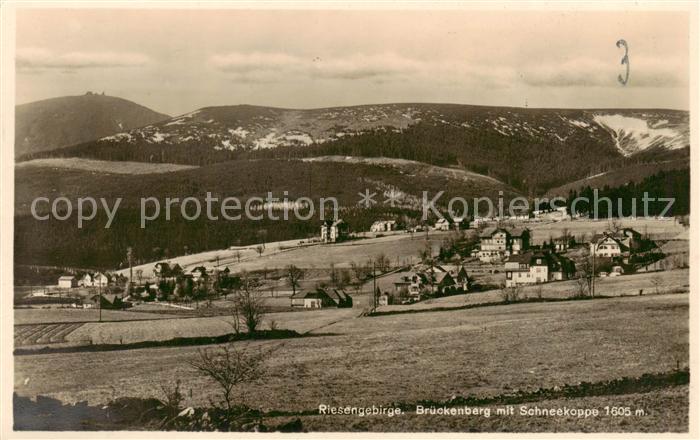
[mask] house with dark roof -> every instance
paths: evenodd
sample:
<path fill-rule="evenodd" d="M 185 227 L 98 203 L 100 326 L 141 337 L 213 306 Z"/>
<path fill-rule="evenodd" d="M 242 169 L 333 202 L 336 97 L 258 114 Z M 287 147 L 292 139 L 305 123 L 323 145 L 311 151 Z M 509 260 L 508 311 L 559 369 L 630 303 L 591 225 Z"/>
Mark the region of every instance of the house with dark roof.
<path fill-rule="evenodd" d="M 629 256 L 630 248 L 625 242 L 630 242 L 619 235 L 606 232 L 606 233 L 594 235 L 590 243 L 590 251 L 591 255 L 595 254 L 596 257 L 603 257 L 612 258 Z"/>
<path fill-rule="evenodd" d="M 192 277 L 195 282 L 201 278 L 206 278 L 208 275 L 207 268 L 203 266 L 197 266 L 191 270 L 190 274 Z"/>
<path fill-rule="evenodd" d="M 107 309 L 121 309 L 125 308 L 129 305 L 123 301 L 122 297 L 114 294 L 103 294 L 101 295 L 92 295 L 91 300 L 96 304 L 100 304 L 100 308 Z"/>
<path fill-rule="evenodd" d="M 438 294 L 444 294 L 456 289 L 456 283 L 452 275 L 448 272 L 436 272 L 432 274 L 433 278 L 433 284 Z"/>
<path fill-rule="evenodd" d="M 408 297 L 416 299 L 419 298 L 424 288 L 426 281 L 422 274 L 415 271 L 407 271 L 398 273 L 398 279 L 394 280 L 394 289 L 396 294 L 400 294 L 403 290 Z"/>
<path fill-rule="evenodd" d="M 643 244 L 642 235 L 635 230 L 630 228 L 625 228 L 617 232 L 612 232 L 608 231 L 601 234 L 595 234 L 592 238 L 590 244 L 590 253 L 598 257 L 605 257 L 614 258 L 621 257 L 626 260 L 632 254 L 639 251 Z"/>
<path fill-rule="evenodd" d="M 326 291 L 328 295 L 335 303 L 337 308 L 351 308 L 353 304 L 352 299 L 345 290 L 341 289 L 327 289 Z"/>
<path fill-rule="evenodd" d="M 536 284 L 569 279 L 575 272 L 575 266 L 572 261 L 556 253 L 544 252 L 526 252 L 521 254 L 512 256 L 505 262 L 506 282 L 506 287 L 511 287 L 519 285 Z"/>
<path fill-rule="evenodd" d="M 510 230 L 500 227 L 490 227 L 483 230 L 479 235 L 480 241 L 480 247 L 477 256 L 483 262 L 490 262 L 501 261 L 505 258 L 511 255 L 517 255 L 527 250 L 530 245 L 530 231 L 527 229 L 514 229 Z"/>
<path fill-rule="evenodd" d="M 321 242 L 331 243 L 341 241 L 347 238 L 349 232 L 349 228 L 347 224 L 342 219 L 338 219 L 334 221 L 328 220 L 324 221 L 321 226 Z"/>
<path fill-rule="evenodd" d="M 511 255 L 517 255 L 528 249 L 530 245 L 530 233 L 529 229 L 525 228 L 517 228 L 509 231 L 511 240 Z"/>
<path fill-rule="evenodd" d="M 471 279 L 468 274 L 464 266 L 461 266 L 456 276 L 455 281 L 456 279 L 456 284 L 459 288 L 465 292 L 469 291 L 471 286 Z"/>
<path fill-rule="evenodd" d="M 352 307 L 352 298 L 343 289 L 320 289 L 320 288 L 315 291 L 307 292 L 303 293 L 299 292 L 291 296 L 291 307 L 316 308 L 336 307 L 339 308 Z"/>

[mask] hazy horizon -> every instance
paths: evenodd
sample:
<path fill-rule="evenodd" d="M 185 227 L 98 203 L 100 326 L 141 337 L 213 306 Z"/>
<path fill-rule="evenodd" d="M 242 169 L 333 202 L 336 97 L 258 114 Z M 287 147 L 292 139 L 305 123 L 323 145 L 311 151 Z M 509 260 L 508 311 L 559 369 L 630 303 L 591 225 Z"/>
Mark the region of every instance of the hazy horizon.
<path fill-rule="evenodd" d="M 658 110 L 688 112 L 690 110 L 686 109 L 663 107 L 544 107 L 497 105 L 455 102 L 415 101 L 400 101 L 395 102 L 372 102 L 360 104 L 320 106 L 316 107 L 289 107 L 270 105 L 265 105 L 246 103 L 237 103 L 213 105 L 208 105 L 192 109 L 181 113 L 171 114 L 156 108 L 147 107 L 152 110 L 161 113 L 167 114 L 172 117 L 180 116 L 203 108 L 222 107 L 244 106 L 274 108 L 284 110 L 297 110 L 301 111 L 310 110 L 316 110 L 345 107 L 356 107 L 386 105 L 453 105 L 479 107 L 507 108 L 537 110 L 588 110 L 592 111 L 601 110 Z M 85 95 L 88 91 L 100 96 L 103 91 L 86 90 L 86 93 L 75 95 L 69 95 L 53 96 L 32 101 L 24 102 L 16 102 L 16 106 L 24 105 L 42 101 L 67 97 L 77 97 Z M 105 92 L 105 96 L 114 98 L 127 99 L 121 96 L 111 95 Z M 128 99 L 136 104 L 146 106 L 142 103 L 134 100 Z"/>
<path fill-rule="evenodd" d="M 597 109 L 660 109 L 689 110 L 689 17 L 686 12 L 614 11 L 607 12 L 434 10 L 408 11 L 311 10 L 21 9 L 17 11 L 16 100 L 18 105 L 55 97 L 84 94 L 88 90 L 130 100 L 154 110 L 175 116 L 204 107 L 241 104 L 299 109 L 402 103 L 437 103 L 524 108 Z M 614 45 L 621 37 L 629 43 L 630 80 L 626 87 L 617 82 L 623 50 Z"/>

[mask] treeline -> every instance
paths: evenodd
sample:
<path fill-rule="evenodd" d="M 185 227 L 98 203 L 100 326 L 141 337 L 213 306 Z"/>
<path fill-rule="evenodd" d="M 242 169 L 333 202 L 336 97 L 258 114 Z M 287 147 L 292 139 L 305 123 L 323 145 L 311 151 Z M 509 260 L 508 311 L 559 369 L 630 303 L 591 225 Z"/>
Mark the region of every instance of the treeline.
<path fill-rule="evenodd" d="M 135 208 L 126 207 L 119 210 L 110 228 L 105 230 L 106 215 L 101 211 L 95 219 L 79 230 L 74 223 L 51 219 L 43 221 L 36 220 L 31 215 L 15 217 L 14 256 L 16 264 L 56 265 L 99 268 L 105 270 L 115 270 L 129 267 L 126 257 L 129 246 L 133 249 L 134 264 L 140 264 L 192 253 L 269 242 L 316 237 L 320 235 L 320 222 L 317 218 L 307 221 L 299 220 L 290 215 L 290 220 L 251 220 L 243 218 L 236 221 L 210 221 L 204 216 L 190 222 L 174 215 L 169 221 L 162 216 L 148 224 L 146 228 L 140 228 L 140 211 Z M 342 217 L 350 226 L 352 231 L 366 231 L 377 218 L 393 218 L 405 222 L 418 217 L 418 212 L 401 213 L 398 209 L 368 209 L 352 208 L 342 210 Z"/>
<path fill-rule="evenodd" d="M 645 178 L 639 182 L 630 182 L 624 185 L 613 187 L 605 186 L 597 191 L 598 204 L 598 217 L 617 217 L 634 215 L 639 216 L 647 215 L 656 216 L 663 214 L 667 216 L 685 215 L 690 213 L 690 168 L 678 170 L 661 171 Z M 595 189 L 587 186 L 577 191 L 572 189 L 567 196 L 567 205 L 570 209 L 575 199 L 581 199 L 576 204 L 575 208 L 577 212 L 588 212 L 589 216 L 594 216 Z M 664 211 L 668 205 L 668 200 L 658 200 L 663 199 L 673 198 L 673 203 L 670 209 L 664 213 Z M 651 198 L 655 200 L 647 202 L 647 212 L 644 211 L 644 201 L 645 193 L 647 198 Z M 611 203 L 606 203 L 603 198 L 611 199 Z M 589 201 L 581 200 L 586 197 Z"/>

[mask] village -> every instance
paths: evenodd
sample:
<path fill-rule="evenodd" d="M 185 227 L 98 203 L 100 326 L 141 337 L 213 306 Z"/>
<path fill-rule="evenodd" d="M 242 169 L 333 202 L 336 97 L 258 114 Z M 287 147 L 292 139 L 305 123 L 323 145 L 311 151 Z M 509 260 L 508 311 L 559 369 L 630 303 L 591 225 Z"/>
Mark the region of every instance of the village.
<path fill-rule="evenodd" d="M 648 232 L 626 227 L 617 219 L 593 222 L 588 219 L 572 218 L 563 210 L 533 211 L 530 215 L 509 218 L 439 219 L 430 225 L 406 227 L 395 219 L 376 220 L 367 231 L 354 231 L 341 219 L 323 222 L 317 237 L 305 240 L 237 247 L 213 254 L 191 255 L 110 272 L 94 271 L 61 274 L 55 286 L 32 287 L 16 306 L 25 307 L 127 310 L 152 310 L 156 305 L 184 312 L 208 308 L 208 313 L 224 312 L 229 303 L 243 287 L 262 297 L 268 310 L 278 312 L 311 309 L 361 307 L 367 314 L 386 306 L 407 305 L 442 297 L 489 291 L 517 291 L 522 287 L 576 280 L 578 296 L 595 295 L 596 279 L 659 271 L 671 266 L 670 261 Z M 401 249 L 398 256 L 388 253 L 368 254 L 359 261 L 341 251 L 386 240 L 388 250 L 398 240 L 411 240 L 413 255 Z M 340 252 L 338 261 L 328 260 L 328 264 L 306 264 L 307 256 L 321 253 L 328 246 Z M 678 218 L 652 219 L 662 227 L 673 224 L 676 230 L 685 230 Z M 687 267 L 687 255 L 673 257 L 674 267 Z M 289 252 L 303 253 L 300 258 L 284 261 Z M 589 232 L 574 233 L 581 224 L 587 225 Z M 260 261 L 272 260 L 261 266 Z"/>

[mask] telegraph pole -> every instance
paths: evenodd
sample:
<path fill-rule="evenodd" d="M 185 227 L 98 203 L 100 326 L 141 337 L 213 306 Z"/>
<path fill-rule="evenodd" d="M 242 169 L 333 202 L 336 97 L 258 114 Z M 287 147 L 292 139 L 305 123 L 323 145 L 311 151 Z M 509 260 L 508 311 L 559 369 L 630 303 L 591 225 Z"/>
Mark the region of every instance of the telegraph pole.
<path fill-rule="evenodd" d="M 99 316 L 98 321 L 101 322 L 102 322 L 102 312 L 101 314 L 102 304 L 101 286 L 101 282 L 99 280 L 98 283 L 98 296 L 99 312 Z"/>
<path fill-rule="evenodd" d="M 132 265 L 133 261 L 133 251 L 132 247 L 128 247 L 127 250 L 127 256 L 129 267 L 129 287 L 131 288 L 132 281 L 133 279 L 133 269 Z M 129 289 L 129 293 L 132 291 Z"/>
<path fill-rule="evenodd" d="M 375 264 L 376 264 L 373 260 L 372 265 L 372 276 L 373 280 L 372 301 L 372 310 L 375 311 L 377 306 L 377 290 L 376 281 Z"/>
<path fill-rule="evenodd" d="M 595 267 L 595 257 L 597 245 L 597 243 L 593 243 L 592 262 L 592 272 L 591 276 L 592 276 L 591 286 L 592 286 L 591 292 L 591 296 L 594 297 L 595 295 L 595 280 L 596 276 Z"/>

